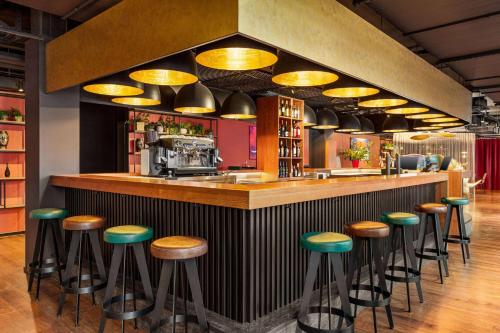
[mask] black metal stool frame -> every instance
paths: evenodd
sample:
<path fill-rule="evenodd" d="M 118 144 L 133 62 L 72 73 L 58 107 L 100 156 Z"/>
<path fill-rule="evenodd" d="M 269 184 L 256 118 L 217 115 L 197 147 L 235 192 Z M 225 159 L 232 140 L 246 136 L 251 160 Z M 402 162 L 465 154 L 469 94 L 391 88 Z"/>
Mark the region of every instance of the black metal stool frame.
<path fill-rule="evenodd" d="M 374 332 L 377 332 L 376 307 L 385 307 L 388 321 L 390 328 L 394 328 L 394 324 L 390 302 L 391 300 L 391 295 L 388 290 L 386 283 L 384 272 L 385 272 L 382 253 L 383 240 L 386 238 L 376 238 L 354 237 L 353 242 L 353 248 L 349 260 L 347 280 L 348 292 L 354 289 L 356 293 L 355 297 L 349 297 L 350 302 L 355 305 L 354 312 L 354 318 L 357 314 L 357 306 L 371 307 L 372 311 L 374 326 Z M 370 285 L 365 285 L 361 284 L 361 267 L 363 259 L 363 243 L 368 244 L 368 264 Z M 359 298 L 359 290 L 365 290 L 370 291 L 370 300 L 364 300 Z M 378 278 L 378 287 L 374 283 L 373 263 L 375 264 L 375 268 Z M 357 283 L 353 285 L 354 272 L 357 268 Z M 380 295 L 382 295 L 382 300 L 379 300 Z"/>
<path fill-rule="evenodd" d="M 350 306 L 345 277 L 342 266 L 342 259 L 340 253 L 329 253 L 311 252 L 306 277 L 302 299 L 300 304 L 300 308 L 297 317 L 297 323 L 296 332 L 304 331 L 308 333 L 321 333 L 334 332 L 341 333 L 354 332 L 354 319 L 351 314 Z M 328 297 L 328 307 L 322 306 L 322 289 L 323 287 L 322 274 L 319 275 L 320 293 L 320 302 L 319 306 L 310 307 L 309 306 L 322 255 L 326 255 L 327 261 Z M 331 269 L 332 265 L 337 288 L 341 301 L 341 309 L 331 307 L 331 286 L 330 288 L 332 273 Z M 318 313 L 318 327 L 315 328 L 305 323 L 305 320 L 308 313 Z M 320 328 L 321 322 L 321 316 L 323 312 L 328 313 L 329 325 L 329 330 Z M 340 317 L 336 329 L 332 329 L 331 317 L 332 313 Z M 343 319 L 346 319 L 346 327 L 342 328 Z"/>
<path fill-rule="evenodd" d="M 59 282 L 62 286 L 62 271 L 64 268 L 65 253 L 59 219 L 53 219 L 47 220 L 43 219 L 38 222 L 37 234 L 32 261 L 29 265 L 30 269 L 28 287 L 28 292 L 31 292 L 35 275 L 37 275 L 36 300 L 39 301 L 39 293 L 42 275 L 52 273 L 56 271 L 58 272 Z M 50 258 L 44 259 L 45 245 L 47 234 L 47 229 L 50 225 L 53 241 L 55 258 Z"/>
<path fill-rule="evenodd" d="M 124 320 L 134 319 L 135 327 L 137 327 L 137 323 L 136 319 L 144 316 L 150 313 L 154 308 L 155 303 L 144 251 L 142 243 L 134 243 L 130 244 L 114 244 L 114 248 L 109 273 L 108 283 L 106 289 L 103 304 L 103 308 L 98 332 L 103 333 L 107 319 L 121 320 L 121 332 L 124 332 Z M 143 287 L 144 293 L 136 293 L 135 282 L 135 270 L 133 269 L 132 280 L 133 288 L 132 293 L 126 293 L 126 286 L 127 256 L 127 249 L 132 249 L 135 256 L 138 269 Z M 122 265 L 122 286 L 120 295 L 113 296 L 120 267 Z M 136 300 L 143 299 L 150 303 L 141 309 L 137 310 Z M 134 311 L 126 311 L 126 302 L 132 300 L 133 302 Z M 119 302 L 122 306 L 120 312 L 117 312 L 112 309 L 112 305 Z"/>
<path fill-rule="evenodd" d="M 423 293 L 421 285 L 420 273 L 418 269 L 414 246 L 411 238 L 406 237 L 406 226 L 393 224 L 391 226 L 389 238 L 392 242 L 390 253 L 386 255 L 384 265 L 385 269 L 391 271 L 391 274 L 385 274 L 385 278 L 390 281 L 390 292 L 392 296 L 393 282 L 405 282 L 407 294 L 408 312 L 411 312 L 411 302 L 409 284 L 411 282 L 415 282 L 420 303 L 424 303 Z M 395 260 L 398 240 L 398 236 L 400 236 L 403 255 L 404 266 L 395 266 Z M 401 277 L 394 274 L 395 271 L 404 272 L 405 276 Z M 388 266 L 388 263 L 391 252 L 392 254 L 392 265 Z M 408 266 L 408 257 L 410 261 L 411 267 Z"/>
<path fill-rule="evenodd" d="M 203 332 L 208 332 L 209 328 L 203 304 L 203 299 L 196 261 L 196 258 L 182 260 L 163 260 L 156 300 L 155 308 L 152 317 L 151 332 L 156 332 L 160 327 L 166 323 L 172 323 L 172 333 L 176 331 L 176 323 L 184 320 L 187 326 L 187 322 L 197 323 Z M 177 289 L 176 285 L 177 277 L 177 267 L 178 263 L 183 263 L 185 268 L 188 281 L 192 296 L 196 314 L 196 317 L 188 315 L 186 304 L 184 306 L 184 315 L 177 320 L 176 307 L 176 303 Z M 167 294 L 171 280 L 173 284 L 173 291 L 172 314 L 170 318 L 161 320 L 161 317 L 166 301 Z"/>
<path fill-rule="evenodd" d="M 423 259 L 436 260 L 438 264 L 440 279 L 440 283 L 443 284 L 443 276 L 442 272 L 441 263 L 442 262 L 445 272 L 445 274 L 448 278 L 449 274 L 447 260 L 448 256 L 448 252 L 444 248 L 443 238 L 439 221 L 439 215 L 436 213 L 431 214 L 425 213 L 425 219 L 421 222 L 419 234 L 420 238 L 420 250 L 415 253 L 416 257 L 420 258 L 419 267 L 419 273 L 421 270 Z M 435 248 L 425 248 L 425 237 L 428 223 L 432 224 L 434 238 L 434 242 Z M 425 254 L 427 253 L 433 253 L 431 254 Z"/>
<path fill-rule="evenodd" d="M 466 264 L 466 258 L 470 260 L 470 252 L 469 248 L 470 238 L 466 236 L 465 232 L 465 222 L 463 212 L 463 205 L 455 205 L 447 204 L 448 208 L 446 216 L 445 225 L 445 233 L 443 239 L 445 243 L 444 248 L 447 252 L 448 243 L 459 243 L 461 246 L 462 255 L 463 259 L 463 263 Z M 453 210 L 454 207 L 456 209 L 458 225 L 459 235 L 449 235 Z"/>
<path fill-rule="evenodd" d="M 79 326 L 80 310 L 80 295 L 92 293 L 92 303 L 95 304 L 95 291 L 102 289 L 106 286 L 106 274 L 98 236 L 98 230 L 73 230 L 72 235 L 66 268 L 64 274 L 61 293 L 59 299 L 57 316 L 62 315 L 63 308 L 65 301 L 65 297 L 67 293 L 76 294 L 76 304 L 75 325 Z M 85 255 L 87 258 L 89 270 L 89 274 L 82 274 L 82 260 Z M 78 256 L 78 274 L 75 276 L 71 276 L 75 263 Z M 91 249 L 97 266 L 98 274 L 93 274 L 93 267 Z M 81 287 L 81 282 L 90 280 L 90 286 L 86 287 Z M 98 283 L 94 285 L 94 279 Z M 76 286 L 72 285 L 76 282 Z"/>

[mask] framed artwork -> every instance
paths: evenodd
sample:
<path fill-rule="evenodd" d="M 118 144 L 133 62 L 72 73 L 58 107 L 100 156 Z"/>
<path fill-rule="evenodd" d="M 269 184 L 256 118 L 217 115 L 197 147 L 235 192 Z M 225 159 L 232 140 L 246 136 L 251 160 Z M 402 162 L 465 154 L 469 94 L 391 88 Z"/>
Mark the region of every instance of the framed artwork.
<path fill-rule="evenodd" d="M 251 125 L 250 127 L 249 125 L 249 159 L 252 160 L 256 160 L 257 154 L 257 150 L 256 135 L 257 130 L 255 125 Z"/>
<path fill-rule="evenodd" d="M 351 138 L 350 147 L 352 149 L 368 148 L 368 152 L 369 150 L 370 146 L 370 140 L 365 138 Z M 369 155 L 368 154 L 368 156 L 369 159 Z M 369 154 L 370 152 L 367 153 Z"/>

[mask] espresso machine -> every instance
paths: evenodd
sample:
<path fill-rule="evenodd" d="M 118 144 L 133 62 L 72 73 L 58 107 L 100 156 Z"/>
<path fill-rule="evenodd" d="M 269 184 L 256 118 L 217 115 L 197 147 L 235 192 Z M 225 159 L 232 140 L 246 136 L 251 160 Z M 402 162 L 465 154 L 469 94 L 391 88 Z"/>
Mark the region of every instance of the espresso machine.
<path fill-rule="evenodd" d="M 215 147 L 213 138 L 184 136 L 180 135 L 165 135 L 153 142 L 148 143 L 148 148 L 141 150 L 141 175 L 153 177 L 164 177 L 171 178 L 184 176 L 205 175 L 213 175 L 217 173 L 217 164 L 222 161 L 219 155 L 219 151 Z"/>

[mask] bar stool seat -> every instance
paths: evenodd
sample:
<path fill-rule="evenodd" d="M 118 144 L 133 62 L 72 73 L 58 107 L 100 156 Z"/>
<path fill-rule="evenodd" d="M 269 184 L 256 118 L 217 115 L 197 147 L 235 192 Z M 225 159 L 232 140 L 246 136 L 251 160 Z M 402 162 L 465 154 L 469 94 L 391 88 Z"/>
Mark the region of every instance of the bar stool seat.
<path fill-rule="evenodd" d="M 414 225 L 419 224 L 419 219 L 417 215 L 411 213 L 401 212 L 392 212 L 390 213 L 384 213 L 382 216 L 382 221 L 385 222 L 395 225 L 399 225 L 403 226 L 408 225 Z"/>
<path fill-rule="evenodd" d="M 98 216 L 88 215 L 83 215 L 81 216 L 75 216 L 69 217 L 63 220 L 63 228 L 66 230 L 76 231 L 83 230 L 92 230 L 102 228 L 105 224 L 106 219 L 102 217 Z"/>
<path fill-rule="evenodd" d="M 346 232 L 354 236 L 364 238 L 383 238 L 388 236 L 390 229 L 388 225 L 384 223 L 372 221 L 363 221 L 353 224 L 346 226 Z"/>
<path fill-rule="evenodd" d="M 469 251 L 470 237 L 466 233 L 465 220 L 463 210 L 463 206 L 470 204 L 468 198 L 462 197 L 445 197 L 441 199 L 441 203 L 447 204 L 447 211 L 444 230 L 444 234 L 443 239 L 445 243 L 444 248 L 446 252 L 447 250 L 448 243 L 456 243 L 461 245 L 462 255 L 463 259 L 463 263 L 466 264 L 466 259 L 470 259 L 470 249 Z M 456 210 L 457 221 L 458 227 L 459 235 L 450 235 L 450 230 L 452 219 L 453 210 Z"/>
<path fill-rule="evenodd" d="M 153 235 L 153 229 L 145 226 L 135 225 L 125 225 L 119 226 L 111 227 L 105 230 L 104 235 L 104 241 L 108 243 L 117 244 L 124 244 L 139 243 L 151 239 Z"/>
<path fill-rule="evenodd" d="M 469 202 L 468 198 L 464 197 L 444 197 L 446 198 L 442 198 L 441 201 L 442 203 L 457 206 L 465 205 L 469 204 Z"/>
<path fill-rule="evenodd" d="M 445 214 L 447 211 L 447 206 L 443 204 L 437 203 L 425 203 L 423 204 L 419 204 L 415 206 L 414 210 L 417 212 L 429 214 Z"/>
<path fill-rule="evenodd" d="M 159 259 L 172 260 L 178 260 L 194 258 L 204 255 L 208 250 L 208 245 L 206 240 L 198 237 L 176 236 L 169 236 L 171 237 L 166 237 L 155 240 L 151 245 L 151 254 Z"/>
<path fill-rule="evenodd" d="M 31 211 L 30 214 L 30 218 L 32 219 L 43 220 L 58 219 L 62 219 L 68 216 L 68 212 L 66 209 L 56 208 L 42 208 L 40 209 L 36 209 Z"/>
<path fill-rule="evenodd" d="M 300 239 L 301 245 L 305 248 L 309 250 L 314 252 L 327 253 L 338 253 L 347 252 L 352 249 L 352 239 L 348 236 L 344 234 L 331 232 L 310 232 L 302 235 Z"/>

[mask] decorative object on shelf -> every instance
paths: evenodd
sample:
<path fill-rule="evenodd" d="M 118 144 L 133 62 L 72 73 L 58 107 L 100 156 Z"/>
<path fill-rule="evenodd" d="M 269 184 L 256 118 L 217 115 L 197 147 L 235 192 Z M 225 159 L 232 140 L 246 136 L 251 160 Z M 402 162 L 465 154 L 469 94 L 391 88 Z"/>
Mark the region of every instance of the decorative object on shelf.
<path fill-rule="evenodd" d="M 112 102 L 119 104 L 129 105 L 136 106 L 153 106 L 161 104 L 161 95 L 158 86 L 152 85 L 144 85 L 144 91 L 141 95 L 132 96 L 116 97 L 112 99 Z"/>
<path fill-rule="evenodd" d="M 311 86 L 318 86 L 328 84 L 337 81 L 339 77 L 334 73 L 323 67 L 299 57 L 290 54 L 282 51 L 280 51 L 278 55 L 278 60 L 273 68 L 273 74 L 272 81 L 278 84 L 286 86 L 296 86 L 300 87 Z"/>
<path fill-rule="evenodd" d="M 215 112 L 216 108 L 214 97 L 210 90 L 205 86 L 199 82 L 187 85 L 185 85 L 180 89 L 175 97 L 174 106 L 174 110 L 178 112 L 185 113 L 193 113 L 197 114 L 204 113 L 210 113 Z"/>
<path fill-rule="evenodd" d="M 363 116 L 359 116 L 358 118 L 361 124 L 361 130 L 353 132 L 353 134 L 371 134 L 375 133 L 375 127 L 372 121 L 369 119 Z"/>
<path fill-rule="evenodd" d="M 309 127 L 317 125 L 317 119 L 316 114 L 312 108 L 305 104 L 304 105 L 304 115 L 303 126 L 305 127 Z"/>
<path fill-rule="evenodd" d="M 339 117 L 339 128 L 335 131 L 340 132 L 348 133 L 351 132 L 356 132 L 361 130 L 361 124 L 360 120 L 354 115 L 349 113 L 347 114 L 341 114 Z"/>
<path fill-rule="evenodd" d="M 225 99 L 221 111 L 221 117 L 228 119 L 249 119 L 256 118 L 256 106 L 252 98 L 248 95 L 240 91 L 234 92 Z"/>
<path fill-rule="evenodd" d="M 181 122 L 179 125 L 179 130 L 181 131 L 179 131 L 181 135 L 186 135 L 188 134 L 188 130 L 190 126 L 190 124 L 189 123 L 185 123 Z"/>
<path fill-rule="evenodd" d="M 386 150 L 390 151 L 394 150 L 394 144 L 389 142 L 390 143 L 385 142 L 387 143 L 382 144 L 381 148 L 384 150 Z"/>
<path fill-rule="evenodd" d="M 389 115 L 384 121 L 382 127 L 382 131 L 386 133 L 408 132 L 409 128 L 408 123 L 404 117 L 400 116 Z"/>
<path fill-rule="evenodd" d="M 429 108 L 417 103 L 411 102 L 408 103 L 401 107 L 391 108 L 385 110 L 385 113 L 390 114 L 400 114 L 404 115 L 415 114 L 419 114 L 424 113 L 429 111 Z"/>
<path fill-rule="evenodd" d="M 317 124 L 313 126 L 312 127 L 312 128 L 317 129 L 337 129 L 339 126 L 339 120 L 336 114 L 332 110 L 326 109 L 320 109 L 319 111 L 318 109 L 316 116 L 316 120 Z"/>
<path fill-rule="evenodd" d="M 390 93 L 386 92 L 381 92 L 375 96 L 361 98 L 359 102 L 358 101 L 358 106 L 362 107 L 371 108 L 393 107 L 405 104 L 409 102 L 405 99 Z"/>
<path fill-rule="evenodd" d="M 196 58 L 196 62 L 206 67 L 224 70 L 252 70 L 272 66 L 279 59 L 276 55 L 276 50 L 263 44 L 254 41 L 240 36 L 233 36 L 219 41 L 199 48 Z"/>
<path fill-rule="evenodd" d="M 336 82 L 328 85 L 327 85 L 323 91 L 322 94 L 329 97 L 340 98 L 356 98 L 370 96 L 377 94 L 381 91 L 380 90 L 368 84 L 352 78 L 348 77 L 343 77 Z"/>
<path fill-rule="evenodd" d="M 9 141 L 9 135 L 8 131 L 4 130 L 0 130 L 0 149 L 7 149 L 7 148 Z"/>
<path fill-rule="evenodd" d="M 16 107 L 11 107 L 10 114 L 11 119 L 16 122 L 23 122 L 23 116 L 19 109 L 15 108 Z"/>
<path fill-rule="evenodd" d="M 139 95 L 144 93 L 144 88 L 142 83 L 135 81 L 131 80 L 128 76 L 128 72 L 122 72 L 102 79 L 96 80 L 83 86 L 84 90 L 91 93 L 109 96 L 132 96 Z"/>
<path fill-rule="evenodd" d="M 351 138 L 351 147 L 342 152 L 343 158 L 351 160 L 353 168 L 359 168 L 359 161 L 369 161 L 370 157 L 370 149 L 371 143 L 368 139 L 356 138 Z"/>
<path fill-rule="evenodd" d="M 187 51 L 161 59 L 151 63 L 145 64 L 135 69 L 132 69 L 129 76 L 134 80 L 144 83 L 158 85 L 167 85 L 171 86 L 192 84 L 198 81 L 197 65 L 192 51 Z"/>
<path fill-rule="evenodd" d="M 7 110 L 0 110 L 0 120 L 6 121 L 9 120 L 9 111 Z"/>
<path fill-rule="evenodd" d="M 140 152 L 145 147 L 144 142 L 144 138 L 136 138 L 135 141 L 135 146 L 136 152 Z"/>
<path fill-rule="evenodd" d="M 149 114 L 145 113 L 138 113 L 136 117 L 134 119 L 134 125 L 135 131 L 140 132 L 146 131 L 145 130 L 145 126 L 149 121 Z"/>
<path fill-rule="evenodd" d="M 430 111 L 422 113 L 405 115 L 405 118 L 410 119 L 428 119 L 444 117 L 447 115 L 443 113 L 435 110 L 430 110 Z"/>
<path fill-rule="evenodd" d="M 9 178 L 11 175 L 11 171 L 10 171 L 8 163 L 6 163 L 6 166 L 4 174 L 5 178 Z"/>

